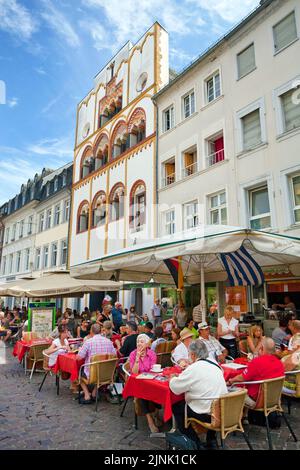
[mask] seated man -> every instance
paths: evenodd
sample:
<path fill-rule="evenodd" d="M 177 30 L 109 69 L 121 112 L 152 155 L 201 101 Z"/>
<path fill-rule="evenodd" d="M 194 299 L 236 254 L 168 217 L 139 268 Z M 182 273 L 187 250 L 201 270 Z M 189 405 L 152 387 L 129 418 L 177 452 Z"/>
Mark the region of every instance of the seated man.
<path fill-rule="evenodd" d="M 122 345 L 119 350 L 120 354 L 121 354 L 125 357 L 129 357 L 130 353 L 136 349 L 137 345 L 137 324 L 133 321 L 128 321 L 127 324 L 127 336 L 124 337 L 124 341 Z"/>
<path fill-rule="evenodd" d="M 154 337 L 153 330 L 152 332 L 153 328 L 153 324 L 149 321 L 150 322 L 146 322 L 144 326 L 144 333 L 152 340 Z"/>
<path fill-rule="evenodd" d="M 286 343 L 286 345 L 291 337 L 287 331 L 288 323 L 288 317 L 284 317 L 279 320 L 279 326 L 274 329 L 272 333 L 272 339 L 274 340 L 276 348 L 280 349 L 282 344 Z"/>
<path fill-rule="evenodd" d="M 173 377 L 170 381 L 170 389 L 177 395 L 185 393 L 185 400 L 174 404 L 172 410 L 176 420 L 177 425 L 181 433 L 185 434 L 192 439 L 201 447 L 198 437 L 191 425 L 186 429 L 184 425 L 185 409 L 185 402 L 187 405 L 187 417 L 193 417 L 207 423 L 211 423 L 211 407 L 213 400 L 202 398 L 209 397 L 217 398 L 227 393 L 227 389 L 222 369 L 216 362 L 208 358 L 208 351 L 202 340 L 198 339 L 191 342 L 189 346 L 189 357 L 191 364 L 177 377 Z M 208 448 L 217 448 L 215 432 L 208 430 L 206 439 Z"/>
<path fill-rule="evenodd" d="M 91 338 L 85 342 L 82 347 L 79 351 L 77 356 L 77 360 L 85 359 L 85 363 L 91 363 L 91 357 L 98 354 L 111 354 L 116 355 L 116 351 L 111 341 L 100 334 L 102 329 L 98 323 L 92 325 L 91 330 Z M 82 382 L 81 386 L 84 392 L 84 399 L 83 403 L 91 403 L 91 398 L 95 398 L 97 391 L 97 387 L 95 386 L 92 392 L 92 397 L 89 391 L 88 386 Z M 85 366 L 83 370 L 83 376 L 88 379 L 90 374 L 90 366 Z"/>
<path fill-rule="evenodd" d="M 174 361 L 184 368 L 189 362 L 189 352 L 188 348 L 191 343 L 193 340 L 193 334 L 189 329 L 185 328 L 180 332 L 180 342 L 176 347 L 172 353 L 172 357 Z"/>
<path fill-rule="evenodd" d="M 300 348 L 300 321 L 298 320 L 294 320 L 290 322 L 289 323 L 289 328 L 292 334 L 292 336 L 289 341 L 288 348 L 289 351 L 294 352 L 298 351 Z"/>
<path fill-rule="evenodd" d="M 216 338 L 210 335 L 210 326 L 205 322 L 203 322 L 198 325 L 199 336 L 200 334 L 199 339 L 206 345 L 210 358 L 216 360 L 221 363 L 224 363 L 228 353 L 227 349 L 223 346 L 221 344 Z"/>
<path fill-rule="evenodd" d="M 161 343 L 166 342 L 166 340 L 167 339 L 163 338 L 163 327 L 161 326 L 157 326 L 154 331 L 154 335 L 155 339 L 152 344 L 151 347 L 151 349 L 155 352 L 157 345 Z"/>
<path fill-rule="evenodd" d="M 58 329 L 59 325 L 62 325 L 68 327 L 68 320 L 64 318 L 62 318 L 62 319 L 58 321 L 57 325 L 50 335 L 49 338 L 54 340 L 58 338 L 59 338 L 59 333 Z M 68 336 L 69 338 L 72 337 L 71 333 L 69 332 Z"/>
<path fill-rule="evenodd" d="M 264 337 L 262 341 L 262 348 L 259 352 L 259 356 L 252 360 L 244 370 L 242 373 L 228 380 L 228 383 L 231 384 L 240 382 L 257 381 L 265 380 L 284 376 L 284 368 L 282 363 L 276 355 L 275 343 L 272 338 Z M 250 383 L 247 387 L 248 393 L 245 402 L 248 408 L 255 408 L 256 403 L 260 387 L 260 384 L 256 384 L 252 385 Z"/>

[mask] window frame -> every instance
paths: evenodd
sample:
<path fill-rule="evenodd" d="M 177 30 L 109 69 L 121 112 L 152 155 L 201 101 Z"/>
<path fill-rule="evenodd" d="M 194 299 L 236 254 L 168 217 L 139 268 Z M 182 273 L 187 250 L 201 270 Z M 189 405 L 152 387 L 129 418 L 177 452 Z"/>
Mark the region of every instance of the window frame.
<path fill-rule="evenodd" d="M 270 196 L 269 191 L 268 184 L 266 181 L 266 184 L 259 185 L 248 190 L 248 204 L 249 224 L 249 228 L 253 230 L 268 230 L 272 228 L 272 220 L 271 211 Z M 256 192 L 257 192 L 265 188 L 268 196 L 269 209 L 269 212 L 260 214 L 256 216 L 252 215 L 253 204 L 252 195 Z M 262 228 L 263 229 L 256 229 L 251 226 L 251 222 L 254 221 L 262 219 L 267 217 L 271 218 L 270 219 L 270 226 Z"/>
<path fill-rule="evenodd" d="M 205 94 L 204 93 L 205 99 L 205 105 L 211 104 L 212 103 L 216 100 L 222 96 L 222 83 L 221 70 L 222 69 L 218 68 L 204 80 Z M 210 102 L 209 99 L 208 88 L 208 84 L 212 79 L 213 81 L 213 98 Z M 219 76 L 220 92 L 218 96 L 216 96 L 215 82 L 215 78 L 218 74 Z"/>
<path fill-rule="evenodd" d="M 17 273 L 21 272 L 21 263 L 22 257 L 22 253 L 20 250 L 16 252 L 16 265 L 15 265 L 16 267 L 15 272 Z"/>
<path fill-rule="evenodd" d="M 296 11 L 297 10 L 293 9 L 276 23 L 272 26 L 273 49 L 273 54 L 276 55 L 287 48 L 299 39 L 299 31 L 297 19 Z M 296 36 L 292 41 L 278 49 L 276 49 L 276 45 L 275 30 L 276 26 L 277 26 L 285 20 L 292 14 L 294 15 L 295 24 L 296 28 Z"/>
<path fill-rule="evenodd" d="M 165 133 L 171 130 L 175 127 L 175 107 L 173 102 L 171 105 L 170 105 L 162 111 L 162 133 Z M 166 125 L 166 113 L 169 112 L 170 112 L 170 126 L 167 130 Z"/>
<path fill-rule="evenodd" d="M 61 241 L 61 246 L 60 261 L 60 265 L 62 266 L 67 264 L 68 256 L 68 239 L 66 239 Z M 65 262 L 64 259 L 64 251 L 65 253 Z"/>
<path fill-rule="evenodd" d="M 186 230 L 191 230 L 199 226 L 199 203 L 198 199 L 194 199 L 194 200 L 186 202 L 183 205 L 183 229 Z M 188 216 L 187 211 L 187 206 L 197 205 L 197 212 L 190 216 Z M 191 218 L 196 218 L 197 220 L 196 224 L 192 224 L 194 225 L 192 227 L 188 227 L 188 220 Z"/>
<path fill-rule="evenodd" d="M 45 212 L 41 212 L 39 215 L 39 223 L 38 227 L 39 233 L 43 232 L 45 227 Z"/>
<path fill-rule="evenodd" d="M 175 234 L 176 232 L 176 215 L 175 208 L 172 208 L 164 212 L 164 232 L 165 234 L 170 236 Z M 173 213 L 173 217 L 168 222 L 167 218 L 169 214 Z M 168 227 L 172 227 L 173 225 L 173 231 L 168 231 Z"/>
<path fill-rule="evenodd" d="M 226 222 L 224 225 L 228 225 L 228 203 L 227 192 L 226 188 L 225 188 L 215 192 L 207 195 L 208 201 L 208 224 L 211 225 L 223 225 L 222 221 L 221 213 L 222 209 L 226 208 Z M 212 212 L 214 212 L 217 210 L 218 212 L 218 216 L 219 222 L 215 224 L 215 223 L 212 222 Z M 218 198 L 218 204 L 216 207 L 212 208 L 211 203 L 212 198 L 217 196 Z M 225 203 L 221 204 L 220 199 L 221 194 L 225 194 Z"/>
<path fill-rule="evenodd" d="M 51 268 L 57 267 L 58 255 L 58 244 L 57 242 L 53 242 L 51 245 L 51 257 L 50 264 Z M 54 255 L 55 253 L 55 264 L 53 259 Z M 55 250 L 53 249 L 56 248 Z"/>
<path fill-rule="evenodd" d="M 52 228 L 52 207 L 48 209 L 47 208 L 46 213 L 45 226 L 45 230 L 48 230 Z M 50 213 L 50 217 L 49 215 Z"/>
<path fill-rule="evenodd" d="M 55 205 L 54 210 L 54 216 L 53 225 L 54 227 L 59 225 L 61 222 L 61 203 L 59 203 Z"/>
<path fill-rule="evenodd" d="M 193 88 L 191 89 L 181 97 L 181 105 L 182 121 L 183 121 L 189 118 L 195 114 L 196 112 L 196 99 L 195 88 Z M 192 108 L 191 105 L 192 102 L 191 97 L 193 95 L 194 95 L 194 99 L 193 97 L 194 103 L 194 110 L 187 116 L 185 116 L 185 100 L 188 96 L 189 98 L 189 100 L 190 112 Z"/>
<path fill-rule="evenodd" d="M 255 46 L 255 42 L 253 40 L 248 46 L 244 47 L 241 51 L 236 54 L 236 71 L 237 81 L 238 81 L 245 77 L 257 69 L 256 60 Z M 254 64 L 253 68 L 242 75 L 240 75 L 239 58 L 241 55 L 242 54 L 248 50 L 251 46 L 253 46 L 254 60 Z"/>
<path fill-rule="evenodd" d="M 264 97 L 262 97 L 245 107 L 236 112 L 236 127 L 238 131 L 237 134 L 237 141 L 238 155 L 250 152 L 254 150 L 262 145 L 267 144 L 267 133 L 265 111 L 265 102 Z M 243 123 L 242 119 L 249 114 L 250 114 L 258 109 L 259 111 L 260 120 L 261 136 L 261 142 L 254 146 L 246 149 L 244 147 L 244 142 Z"/>
<path fill-rule="evenodd" d="M 49 265 L 49 245 L 45 245 L 43 248 L 42 265 L 42 269 L 47 269 Z M 45 256 L 47 253 L 47 263 L 45 263 Z"/>
<path fill-rule="evenodd" d="M 28 217 L 28 224 L 27 235 L 32 235 L 33 223 L 33 215 L 32 215 Z"/>
<path fill-rule="evenodd" d="M 25 249 L 24 266 L 24 271 L 29 271 L 30 267 L 30 248 L 26 248 L 28 249 Z"/>
<path fill-rule="evenodd" d="M 291 198 L 292 208 L 291 206 L 292 211 L 292 215 L 293 225 L 297 225 L 297 227 L 300 223 L 300 219 L 299 221 L 296 221 L 295 215 L 295 211 L 298 210 L 300 211 L 300 204 L 298 205 L 296 205 L 295 194 L 294 195 L 293 179 L 297 177 L 300 177 L 300 172 L 296 173 L 294 173 L 290 175 L 288 175 L 289 179 L 289 186 Z"/>
<path fill-rule="evenodd" d="M 34 266 L 37 271 L 41 269 L 41 257 L 42 251 L 41 253 L 41 248 L 39 247 L 40 248 L 36 248 L 35 253 L 35 266 Z"/>

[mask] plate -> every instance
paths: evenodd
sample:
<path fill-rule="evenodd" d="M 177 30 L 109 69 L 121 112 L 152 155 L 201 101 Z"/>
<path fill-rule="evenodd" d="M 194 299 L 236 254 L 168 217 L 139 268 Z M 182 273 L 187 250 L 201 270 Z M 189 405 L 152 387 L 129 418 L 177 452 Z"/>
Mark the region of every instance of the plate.
<path fill-rule="evenodd" d="M 151 369 L 150 372 L 158 374 L 163 372 L 163 369 L 162 369 L 159 371 L 158 371 Z"/>

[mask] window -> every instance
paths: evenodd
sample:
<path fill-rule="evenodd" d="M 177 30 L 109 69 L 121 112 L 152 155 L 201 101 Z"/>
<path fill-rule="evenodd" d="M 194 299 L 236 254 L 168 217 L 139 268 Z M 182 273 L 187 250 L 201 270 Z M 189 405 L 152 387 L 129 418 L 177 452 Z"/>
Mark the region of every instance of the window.
<path fill-rule="evenodd" d="M 40 269 L 41 253 L 41 249 L 39 248 L 37 248 L 35 254 L 35 269 L 38 270 Z"/>
<path fill-rule="evenodd" d="M 51 228 L 52 216 L 52 210 L 51 208 L 46 211 L 46 230 Z"/>
<path fill-rule="evenodd" d="M 55 207 L 54 214 L 54 226 L 59 225 L 60 221 L 60 214 L 61 208 L 61 204 L 57 204 Z"/>
<path fill-rule="evenodd" d="M 120 185 L 112 191 L 110 198 L 110 221 L 117 221 L 124 217 L 124 189 L 123 185 Z"/>
<path fill-rule="evenodd" d="M 67 175 L 65 174 L 63 174 L 62 181 L 62 185 L 63 187 L 66 186 L 67 182 Z"/>
<path fill-rule="evenodd" d="M 260 114 L 259 109 L 255 109 L 257 110 L 251 112 L 243 117 L 242 118 L 242 130 L 243 146 L 243 150 L 248 150 L 256 146 L 262 142 L 261 124 L 260 119 Z"/>
<path fill-rule="evenodd" d="M 28 271 L 29 270 L 30 256 L 30 250 L 29 248 L 25 250 L 25 260 L 24 265 L 25 271 Z"/>
<path fill-rule="evenodd" d="M 57 177 L 54 181 L 54 191 L 55 193 L 58 189 L 58 179 Z"/>
<path fill-rule="evenodd" d="M 26 199 L 26 192 L 23 192 L 22 195 L 22 206 L 25 205 Z"/>
<path fill-rule="evenodd" d="M 9 236 L 10 230 L 9 226 L 6 230 L 5 235 L 5 242 L 6 244 L 9 243 Z"/>
<path fill-rule="evenodd" d="M 43 249 L 43 268 L 47 268 L 48 266 L 49 250 L 49 246 L 45 246 Z"/>
<path fill-rule="evenodd" d="M 243 77 L 252 71 L 256 68 L 254 44 L 252 44 L 249 46 L 237 55 L 238 78 L 239 79 Z"/>
<path fill-rule="evenodd" d="M 11 241 L 15 241 L 16 237 L 16 231 L 17 225 L 15 224 L 13 224 L 12 230 L 12 234 Z"/>
<path fill-rule="evenodd" d="M 58 253 L 57 243 L 53 243 L 52 245 L 51 256 L 51 266 L 54 267 L 57 265 L 57 251 Z"/>
<path fill-rule="evenodd" d="M 70 214 L 70 201 L 69 199 L 64 202 L 64 222 L 67 222 L 69 220 Z"/>
<path fill-rule="evenodd" d="M 3 257 L 2 268 L 2 274 L 5 275 L 6 273 L 6 256 Z"/>
<path fill-rule="evenodd" d="M 175 157 L 173 157 L 173 158 L 163 164 L 163 172 L 162 187 L 165 187 L 174 183 L 176 179 L 176 174 Z"/>
<path fill-rule="evenodd" d="M 67 240 L 63 240 L 61 244 L 61 265 L 66 265 L 67 261 L 67 249 L 68 247 Z"/>
<path fill-rule="evenodd" d="M 77 224 L 77 233 L 81 233 L 87 230 L 88 230 L 89 224 L 89 203 L 85 200 L 79 207 L 78 211 Z"/>
<path fill-rule="evenodd" d="M 295 17 L 295 13 L 294 11 L 291 13 L 273 27 L 274 47 L 276 53 L 293 42 L 297 37 L 297 30 Z"/>
<path fill-rule="evenodd" d="M 85 178 L 87 176 L 95 170 L 95 160 L 93 156 L 93 150 L 91 147 L 87 147 L 84 152 L 83 155 L 81 162 L 81 178 Z"/>
<path fill-rule="evenodd" d="M 175 233 L 175 211 L 173 208 L 165 213 L 165 232 L 167 235 L 171 235 Z"/>
<path fill-rule="evenodd" d="M 128 149 L 130 145 L 130 138 L 128 134 L 128 131 L 126 123 L 124 121 L 120 121 L 117 125 L 113 132 L 112 143 L 112 159 L 114 159 L 118 157 Z"/>
<path fill-rule="evenodd" d="M 184 228 L 186 229 L 190 229 L 196 227 L 198 224 L 198 201 L 194 201 L 189 203 L 184 204 Z"/>
<path fill-rule="evenodd" d="M 190 93 L 183 97 L 183 117 L 186 118 L 187 118 L 195 112 L 195 98 L 194 91 L 190 92 Z"/>
<path fill-rule="evenodd" d="M 163 112 L 163 132 L 166 132 L 174 127 L 174 107 L 173 105 L 164 111 Z"/>
<path fill-rule="evenodd" d="M 92 206 L 92 228 L 93 228 L 104 225 L 106 221 L 106 194 L 103 192 L 99 192 L 101 193 L 96 194 Z"/>
<path fill-rule="evenodd" d="M 269 201 L 268 190 L 268 186 L 263 186 L 249 191 L 249 205 L 250 221 L 250 225 L 251 229 L 258 230 L 262 230 L 271 227 L 271 218 Z"/>
<path fill-rule="evenodd" d="M 191 148 L 183 152 L 182 157 L 183 162 L 182 175 L 183 178 L 187 177 L 197 172 L 197 147 L 196 145 Z"/>
<path fill-rule="evenodd" d="M 32 234 L 33 218 L 33 216 L 29 216 L 28 221 L 28 230 L 27 234 L 30 235 Z"/>
<path fill-rule="evenodd" d="M 49 197 L 50 193 L 50 184 L 49 182 L 46 186 L 46 197 Z"/>
<path fill-rule="evenodd" d="M 294 219 L 294 223 L 300 223 L 300 174 L 297 175 L 291 178 L 292 194 L 293 209 Z"/>
<path fill-rule="evenodd" d="M 227 225 L 227 214 L 226 197 L 226 193 L 227 192 L 223 191 L 221 192 L 216 194 L 209 197 L 209 224 L 213 225 L 218 224 Z"/>
<path fill-rule="evenodd" d="M 30 191 L 30 199 L 33 200 L 34 198 L 35 189 L 34 186 L 33 186 Z"/>
<path fill-rule="evenodd" d="M 140 231 L 146 223 L 146 190 L 145 186 L 143 182 L 137 182 L 133 187 L 131 191 L 130 200 L 130 227 L 135 231 Z"/>
<path fill-rule="evenodd" d="M 217 134 L 207 139 L 206 138 L 207 154 L 207 166 L 209 167 L 218 163 L 224 160 L 225 159 L 224 148 L 224 141 L 223 132 L 221 132 Z"/>
<path fill-rule="evenodd" d="M 42 232 L 44 229 L 44 213 L 41 213 L 39 216 L 39 232 Z"/>
<path fill-rule="evenodd" d="M 24 230 L 24 223 L 25 223 L 23 219 L 21 222 L 20 220 L 19 233 L 19 238 L 23 238 Z"/>
<path fill-rule="evenodd" d="M 18 251 L 16 255 L 16 271 L 17 273 L 20 272 L 21 262 L 21 251 Z"/>
<path fill-rule="evenodd" d="M 211 102 L 221 95 L 220 72 L 216 72 L 213 76 L 206 80 L 206 98 L 207 104 Z"/>
<path fill-rule="evenodd" d="M 96 145 L 96 149 L 95 156 L 96 154 L 95 165 L 95 169 L 97 170 L 102 167 L 108 163 L 108 147 L 109 143 L 108 138 L 106 134 L 103 134 L 99 139 L 97 144 Z"/>
<path fill-rule="evenodd" d="M 280 97 L 282 110 L 283 120 L 283 132 L 287 132 L 300 127 L 300 104 L 299 99 L 295 100 L 293 98 L 296 90 L 292 88 L 292 89 L 284 93 Z"/>
<path fill-rule="evenodd" d="M 12 254 L 10 254 L 9 257 L 8 273 L 9 274 L 11 274 L 13 271 L 13 261 L 14 255 Z"/>

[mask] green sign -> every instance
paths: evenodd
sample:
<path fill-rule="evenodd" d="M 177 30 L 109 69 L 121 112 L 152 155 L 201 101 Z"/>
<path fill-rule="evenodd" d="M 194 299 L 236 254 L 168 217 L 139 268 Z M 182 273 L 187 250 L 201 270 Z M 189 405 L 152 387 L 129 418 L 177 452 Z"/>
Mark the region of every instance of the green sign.
<path fill-rule="evenodd" d="M 150 283 L 137 283 L 133 284 L 133 283 L 128 284 L 124 284 L 123 289 L 124 290 L 128 290 L 140 288 L 144 288 L 148 289 L 153 288 L 161 288 L 170 287 L 168 285 L 152 282 L 148 282 Z"/>
<path fill-rule="evenodd" d="M 53 330 L 55 326 L 56 320 L 56 304 L 52 302 L 35 302 L 29 303 L 28 316 L 28 331 L 37 333 L 38 337 L 43 338 L 48 337 Z"/>

